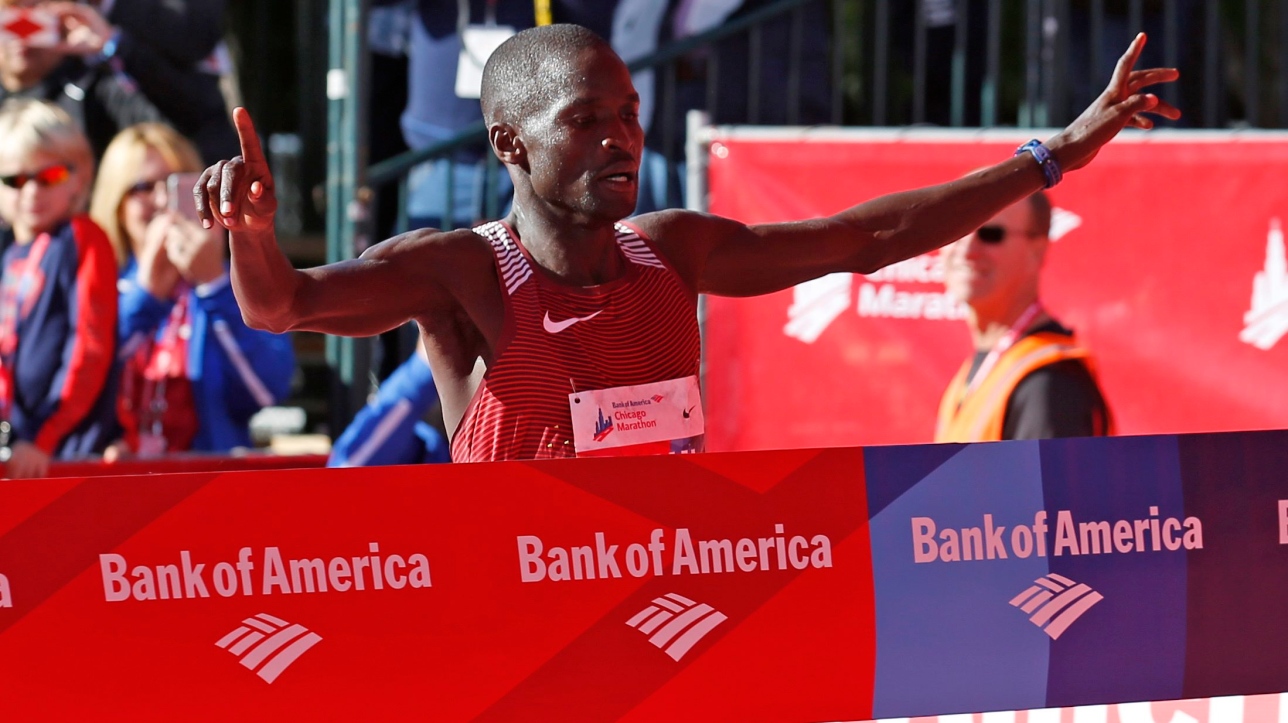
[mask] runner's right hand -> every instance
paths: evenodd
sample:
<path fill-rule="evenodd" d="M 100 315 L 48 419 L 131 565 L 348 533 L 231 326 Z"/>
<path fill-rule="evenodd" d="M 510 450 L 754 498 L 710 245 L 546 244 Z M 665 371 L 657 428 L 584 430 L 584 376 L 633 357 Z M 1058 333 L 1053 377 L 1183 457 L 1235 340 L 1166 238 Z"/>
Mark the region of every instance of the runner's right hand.
<path fill-rule="evenodd" d="M 241 107 L 234 109 L 233 118 L 241 145 L 241 155 L 227 161 L 220 161 L 205 170 L 193 190 L 199 218 L 207 229 L 217 223 L 233 232 L 272 231 L 277 205 L 273 180 L 269 166 L 263 154 L 257 134 L 248 112 Z"/>

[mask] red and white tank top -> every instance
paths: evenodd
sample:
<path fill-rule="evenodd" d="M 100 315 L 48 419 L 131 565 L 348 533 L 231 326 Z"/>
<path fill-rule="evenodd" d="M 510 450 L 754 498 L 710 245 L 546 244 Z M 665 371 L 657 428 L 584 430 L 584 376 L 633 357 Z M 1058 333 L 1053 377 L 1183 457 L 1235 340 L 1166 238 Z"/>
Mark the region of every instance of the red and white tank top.
<path fill-rule="evenodd" d="M 699 374 L 700 340 L 695 303 L 677 273 L 655 252 L 650 241 L 635 227 L 620 222 L 615 227 L 617 244 L 628 264 L 626 273 L 619 279 L 593 287 L 566 287 L 541 273 L 514 233 L 502 222 L 492 222 L 473 229 L 493 245 L 506 310 L 501 346 L 467 408 L 451 443 L 453 462 L 464 462 L 575 457 L 569 405 L 569 393 L 665 381 Z"/>

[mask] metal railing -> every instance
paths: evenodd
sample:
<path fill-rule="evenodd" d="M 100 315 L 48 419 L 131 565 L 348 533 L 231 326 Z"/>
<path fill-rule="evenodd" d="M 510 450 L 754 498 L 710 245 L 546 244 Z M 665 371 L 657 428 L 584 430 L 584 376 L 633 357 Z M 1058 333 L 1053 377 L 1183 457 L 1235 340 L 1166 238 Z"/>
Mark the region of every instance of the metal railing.
<path fill-rule="evenodd" d="M 674 164 L 683 158 L 685 110 L 704 109 L 717 124 L 837 124 L 871 126 L 926 124 L 949 126 L 1063 126 L 1104 88 L 1114 64 L 1136 29 L 1148 29 L 1151 38 L 1141 65 L 1180 66 L 1183 81 L 1160 89 L 1161 96 L 1184 109 L 1186 127 L 1288 127 L 1288 0 L 781 0 L 747 1 L 748 8 L 707 32 L 663 44 L 658 51 L 627 64 L 633 71 L 654 70 L 657 104 L 647 143 L 652 152 Z M 408 175 L 417 165 L 476 149 L 487 163 L 485 219 L 501 213 L 497 160 L 487 149 L 482 122 L 445 141 L 363 168 L 355 139 L 362 128 L 358 92 L 328 94 L 332 101 L 330 154 L 338 154 L 329 171 L 328 260 L 348 258 L 363 250 L 372 236 L 371 215 L 375 193 L 396 184 L 400 211 L 392 232 L 408 229 Z M 351 40 L 332 42 L 332 67 L 361 79 L 362 0 L 331 0 L 333 28 L 341 28 Z M 345 385 L 362 378 L 361 360 L 355 364 L 352 349 L 336 346 L 335 362 Z M 443 226 L 449 228 L 480 220 L 453 218 L 453 165 L 447 164 Z M 678 175 L 667 173 L 666 204 L 682 204 Z"/>
<path fill-rule="evenodd" d="M 705 81 L 705 110 L 718 122 L 765 123 L 766 98 L 781 99 L 784 110 L 776 120 L 790 124 L 826 122 L 845 125 L 1060 126 L 1068 122 L 1099 93 L 1131 35 L 1114 29 L 1133 28 L 1161 29 L 1152 36 L 1145 61 L 1189 70 L 1182 82 L 1161 88 L 1163 98 L 1184 106 L 1190 127 L 1288 127 L 1288 2 L 1171 0 L 1022 0 L 780 0 L 763 5 L 707 32 L 670 43 L 653 54 L 629 63 L 631 71 L 658 70 L 658 128 L 650 136 L 651 145 L 667 158 L 676 158 L 683 143 L 683 109 L 676 111 L 677 70 L 691 68 L 697 55 Z M 482 149 L 487 141 L 482 121 L 448 140 L 374 164 L 366 170 L 364 184 L 372 189 L 396 182 L 404 199 L 408 172 L 423 162 L 445 158 L 462 149 Z M 801 111 L 803 38 L 808 14 L 827 23 L 827 112 L 806 117 Z M 745 35 L 746 112 L 732 120 L 720 108 L 722 71 L 731 54 L 720 51 L 722 42 Z M 781 25 L 786 15 L 788 52 L 780 86 L 764 88 L 764 48 L 767 28 Z M 493 199 L 483 216 L 492 217 L 499 211 Z M 478 219 L 444 219 L 451 225 Z M 450 197 L 450 181 L 443 190 Z"/>

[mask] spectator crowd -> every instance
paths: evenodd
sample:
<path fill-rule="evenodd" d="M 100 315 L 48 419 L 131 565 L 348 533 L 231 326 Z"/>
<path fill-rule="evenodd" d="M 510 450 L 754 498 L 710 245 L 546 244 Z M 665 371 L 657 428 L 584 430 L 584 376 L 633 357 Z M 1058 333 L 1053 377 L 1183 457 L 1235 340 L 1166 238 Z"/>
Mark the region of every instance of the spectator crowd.
<path fill-rule="evenodd" d="M 0 450 L 9 477 L 43 476 L 52 460 L 91 456 L 148 458 L 178 451 L 225 452 L 251 445 L 248 422 L 256 411 L 281 401 L 288 393 L 295 362 L 289 338 L 247 329 L 229 284 L 225 234 L 203 228 L 196 219 L 191 186 L 207 163 L 238 151 L 219 80 L 229 71 L 222 41 L 223 0 L 103 0 L 93 3 L 9 0 L 0 4 L 0 213 L 3 223 L 3 273 L 0 288 Z"/>

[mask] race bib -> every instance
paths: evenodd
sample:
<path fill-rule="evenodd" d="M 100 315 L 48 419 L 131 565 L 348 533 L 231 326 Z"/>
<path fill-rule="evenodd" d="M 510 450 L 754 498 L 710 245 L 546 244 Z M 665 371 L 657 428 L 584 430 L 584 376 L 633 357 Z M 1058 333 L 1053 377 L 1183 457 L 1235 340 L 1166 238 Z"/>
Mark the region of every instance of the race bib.
<path fill-rule="evenodd" d="M 580 392 L 569 395 L 575 450 L 578 456 L 624 456 L 702 452 L 705 424 L 697 376 L 691 376 L 669 381 Z"/>
<path fill-rule="evenodd" d="M 460 98 L 479 98 L 481 94 L 481 82 L 483 69 L 486 62 L 499 45 L 515 34 L 514 28 L 507 26 L 483 25 L 470 25 L 465 28 L 461 35 L 462 49 L 458 59 L 455 93 Z"/>

